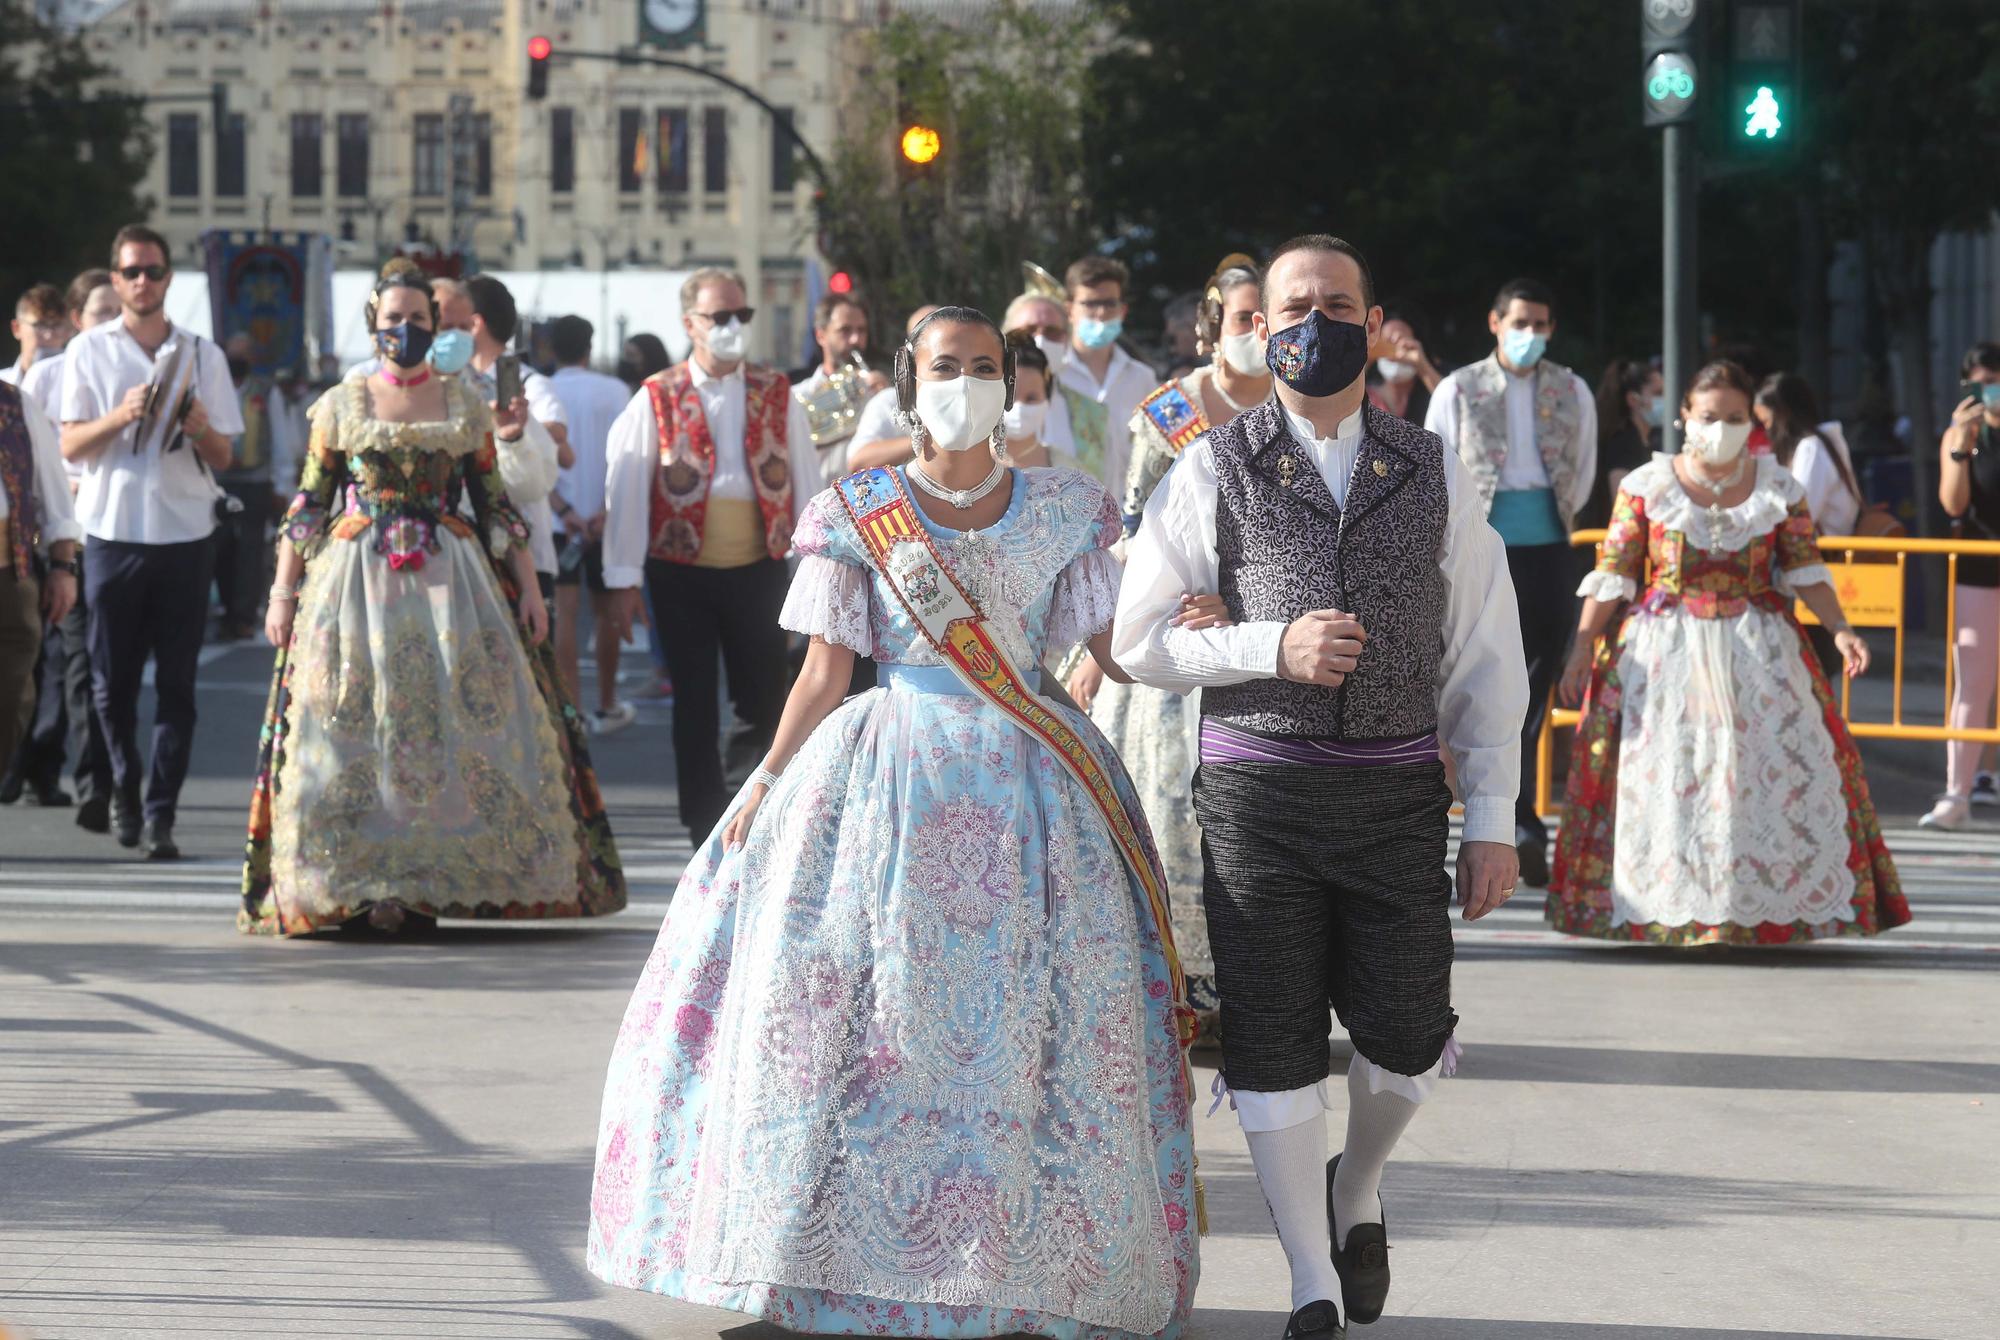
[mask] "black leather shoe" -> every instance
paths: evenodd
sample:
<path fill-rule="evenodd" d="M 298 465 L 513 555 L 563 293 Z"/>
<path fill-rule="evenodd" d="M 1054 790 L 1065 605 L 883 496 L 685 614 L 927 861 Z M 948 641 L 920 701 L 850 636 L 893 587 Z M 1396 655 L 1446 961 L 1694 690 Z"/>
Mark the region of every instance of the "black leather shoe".
<path fill-rule="evenodd" d="M 72 797 L 58 783 L 51 781 L 33 783 L 28 790 L 28 797 L 34 804 L 44 808 L 69 808 L 72 803 Z"/>
<path fill-rule="evenodd" d="M 1357 1325 L 1374 1323 L 1381 1316 L 1390 1287 L 1386 1222 L 1356 1224 L 1349 1228 L 1345 1247 L 1340 1246 L 1340 1234 L 1334 1213 L 1333 1184 L 1340 1156 L 1336 1155 L 1327 1166 L 1327 1207 L 1333 1264 L 1342 1282 L 1343 1304 L 1348 1318 Z"/>
<path fill-rule="evenodd" d="M 138 807 L 120 802 L 113 802 L 111 817 L 116 840 L 121 847 L 138 848 L 141 838 L 142 820 Z"/>
<path fill-rule="evenodd" d="M 12 805 L 20 799 L 24 789 L 24 778 L 18 773 L 11 770 L 0 776 L 0 805 Z"/>
<path fill-rule="evenodd" d="M 172 824 L 167 822 L 149 822 L 144 826 L 143 843 L 144 853 L 148 860 L 175 860 L 180 858 L 181 853 L 174 839 Z"/>
<path fill-rule="evenodd" d="M 77 826 L 87 831 L 100 834 L 109 832 L 111 827 L 109 798 L 101 796 L 95 796 L 86 800 L 78 807 L 75 819 Z"/>
<path fill-rule="evenodd" d="M 1550 878 L 1550 872 L 1545 841 L 1523 841 L 1516 844 L 1519 861 L 1519 882 L 1528 886 L 1539 889 L 1547 889 Z"/>
<path fill-rule="evenodd" d="M 1334 1304 L 1328 1300 L 1318 1300 L 1297 1309 L 1289 1318 L 1283 1340 L 1344 1340 L 1346 1329 Z"/>

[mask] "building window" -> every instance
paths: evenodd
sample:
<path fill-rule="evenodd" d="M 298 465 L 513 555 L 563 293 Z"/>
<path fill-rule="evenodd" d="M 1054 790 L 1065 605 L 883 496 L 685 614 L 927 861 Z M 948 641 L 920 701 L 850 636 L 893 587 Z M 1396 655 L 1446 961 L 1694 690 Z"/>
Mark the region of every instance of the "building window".
<path fill-rule="evenodd" d="M 492 117 L 490 113 L 477 113 L 473 119 L 473 126 L 475 153 L 475 195 L 485 197 L 492 195 L 493 170 L 492 147 Z"/>
<path fill-rule="evenodd" d="M 662 192 L 685 193 L 690 189 L 689 140 L 689 112 L 684 106 L 660 109 L 657 127 L 659 150 L 659 188 Z"/>
<path fill-rule="evenodd" d="M 291 193 L 294 198 L 317 198 L 322 195 L 323 185 L 322 145 L 323 135 L 323 117 L 316 113 L 294 113 L 291 119 Z"/>
<path fill-rule="evenodd" d="M 230 113 L 218 129 L 215 156 L 215 190 L 218 197 L 241 199 L 246 194 L 247 162 L 247 123 L 244 113 Z"/>
<path fill-rule="evenodd" d="M 336 119 L 337 154 L 337 194 L 345 198 L 366 199 L 369 188 L 370 151 L 370 119 L 367 113 L 342 113 Z"/>
<path fill-rule="evenodd" d="M 618 115 L 619 190 L 624 193 L 636 192 L 640 189 L 645 169 L 645 148 L 642 142 L 642 110 L 637 108 L 620 108 Z"/>
<path fill-rule="evenodd" d="M 796 166 L 796 150 L 793 132 L 795 112 L 789 108 L 777 108 L 772 117 L 772 133 L 771 188 L 775 195 L 790 195 L 793 191 L 797 177 Z"/>
<path fill-rule="evenodd" d="M 199 116 L 193 113 L 170 113 L 167 119 L 167 193 L 173 197 L 194 197 L 200 195 L 199 148 Z"/>
<path fill-rule="evenodd" d="M 414 145 L 412 169 L 412 190 L 414 195 L 434 197 L 443 195 L 445 186 L 445 119 L 442 114 L 426 113 L 414 117 Z"/>
<path fill-rule="evenodd" d="M 728 189 L 728 139 L 726 110 L 720 107 L 704 108 L 704 190 L 711 193 L 726 193 Z"/>
<path fill-rule="evenodd" d="M 557 193 L 573 193 L 575 186 L 575 126 L 573 109 L 565 107 L 551 109 L 551 140 L 550 167 L 551 189 Z"/>

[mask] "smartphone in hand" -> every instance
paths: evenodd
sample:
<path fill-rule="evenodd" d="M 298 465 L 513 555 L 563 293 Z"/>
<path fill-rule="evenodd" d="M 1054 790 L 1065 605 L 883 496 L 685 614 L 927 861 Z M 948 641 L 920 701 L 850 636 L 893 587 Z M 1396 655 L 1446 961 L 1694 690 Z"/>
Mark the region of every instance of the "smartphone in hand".
<path fill-rule="evenodd" d="M 505 354 L 498 359 L 495 366 L 495 404 L 503 410 L 522 394 L 521 360 L 517 355 Z"/>

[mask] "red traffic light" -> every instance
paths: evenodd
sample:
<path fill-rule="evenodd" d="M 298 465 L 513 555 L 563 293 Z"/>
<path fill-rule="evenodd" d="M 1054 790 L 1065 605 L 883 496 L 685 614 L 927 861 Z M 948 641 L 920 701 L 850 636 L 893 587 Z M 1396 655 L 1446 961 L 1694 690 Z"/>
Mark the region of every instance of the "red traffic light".
<path fill-rule="evenodd" d="M 530 60 L 541 61 L 546 60 L 551 56 L 553 48 L 551 40 L 544 36 L 537 35 L 529 39 L 527 49 Z"/>
<path fill-rule="evenodd" d="M 830 292 L 838 294 L 846 294 L 852 292 L 854 285 L 852 276 L 847 271 L 836 271 L 829 276 L 827 286 Z"/>

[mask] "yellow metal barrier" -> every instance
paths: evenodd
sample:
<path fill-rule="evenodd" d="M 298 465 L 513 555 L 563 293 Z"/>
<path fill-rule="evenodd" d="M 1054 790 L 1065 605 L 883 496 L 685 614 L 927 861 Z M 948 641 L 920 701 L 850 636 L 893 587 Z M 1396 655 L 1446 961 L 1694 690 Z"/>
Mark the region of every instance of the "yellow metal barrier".
<path fill-rule="evenodd" d="M 1955 671 L 1956 592 L 1958 561 L 1964 557 L 2000 557 L 2000 542 L 1984 541 L 1830 536 L 1819 540 L 1845 613 L 1855 627 L 1894 628 L 1892 715 L 1888 722 L 1856 721 L 1851 716 L 1852 680 L 1841 680 L 1841 711 L 1855 737 L 1938 741 L 1957 740 L 2000 743 L 2000 726 L 1957 728 L 1904 723 L 1903 706 L 1907 566 L 1910 556 L 1945 556 L 1947 564 L 1946 635 L 1944 714 L 1948 721 Z M 1555 731 L 1576 726 L 1581 713 L 1559 707 L 1553 695 L 1538 742 L 1537 811 L 1551 816 L 1551 781 Z M 1602 529 L 1575 532 L 1570 539 L 1576 547 L 1595 547 L 1605 534 Z M 1817 622 L 1801 601 L 1797 611 L 1802 624 Z M 1885 555 L 1894 561 L 1856 561 L 1861 555 Z"/>

